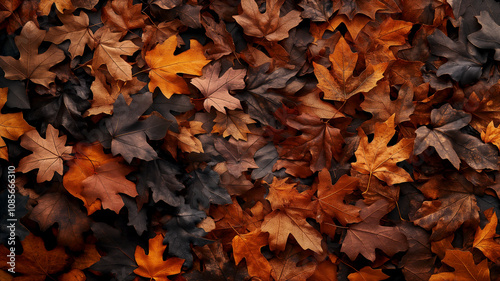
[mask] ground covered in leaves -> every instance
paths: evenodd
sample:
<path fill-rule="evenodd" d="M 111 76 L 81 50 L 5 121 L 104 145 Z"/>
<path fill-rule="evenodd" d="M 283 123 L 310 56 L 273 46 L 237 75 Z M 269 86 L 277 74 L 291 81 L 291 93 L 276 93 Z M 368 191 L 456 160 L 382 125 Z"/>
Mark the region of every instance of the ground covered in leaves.
<path fill-rule="evenodd" d="M 0 159 L 2 170 L 0 254 L 0 279 L 8 281 L 158 280 L 500 280 L 500 245 L 497 240 L 500 185 L 499 181 L 500 111 L 500 3 L 493 0 L 268 0 L 2 0 L 0 4 Z M 14 245 L 16 255 L 15 274 L 7 256 Z M 13 216 L 18 219 L 12 236 L 7 223 Z M 9 191 L 16 184 L 15 205 Z"/>

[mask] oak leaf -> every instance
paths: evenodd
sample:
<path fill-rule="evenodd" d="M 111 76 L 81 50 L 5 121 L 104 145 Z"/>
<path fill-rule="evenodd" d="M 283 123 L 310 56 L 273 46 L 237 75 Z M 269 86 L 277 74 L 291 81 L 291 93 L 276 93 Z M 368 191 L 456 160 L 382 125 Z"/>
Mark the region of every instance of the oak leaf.
<path fill-rule="evenodd" d="M 473 243 L 473 247 L 480 250 L 488 258 L 492 261 L 496 263 L 500 258 L 500 244 L 493 239 L 497 236 L 496 232 L 496 228 L 498 223 L 497 214 L 490 209 L 485 212 L 485 215 L 488 220 L 488 222 L 483 229 L 479 228 L 476 231 Z"/>
<path fill-rule="evenodd" d="M 17 140 L 21 136 L 27 132 L 35 129 L 31 126 L 24 120 L 22 111 L 17 113 L 0 114 L 0 157 L 8 161 L 8 155 L 7 146 L 3 138 L 6 138 L 12 140 Z M 0 109 L 1 111 L 7 101 L 8 88 L 0 88 Z"/>
<path fill-rule="evenodd" d="M 263 37 L 269 41 L 279 41 L 288 37 L 288 31 L 298 25 L 302 20 L 300 16 L 300 12 L 296 10 L 292 10 L 284 16 L 280 18 L 280 9 L 284 2 L 284 0 L 274 0 L 266 1 L 266 11 L 264 14 L 260 13 L 257 3 L 253 0 L 242 0 L 241 3 L 243 13 L 239 15 L 233 16 L 237 23 L 242 26 L 246 35 L 257 37 Z"/>
<path fill-rule="evenodd" d="M 72 41 L 68 50 L 72 58 L 83 55 L 86 44 L 89 48 L 94 49 L 95 45 L 95 40 L 94 35 L 89 26 L 89 19 L 86 13 L 81 10 L 78 16 L 70 14 L 59 14 L 58 17 L 63 24 L 62 26 L 51 27 L 45 36 L 45 40 L 49 41 L 56 44 L 60 44 L 66 40 Z"/>
<path fill-rule="evenodd" d="M 172 36 L 164 42 L 156 46 L 153 50 L 146 52 L 145 60 L 150 68 L 149 75 L 150 80 L 149 85 L 149 90 L 153 91 L 158 87 L 163 94 L 168 98 L 175 94 L 189 94 L 188 86 L 182 77 L 178 76 L 177 73 L 182 73 L 200 76 L 202 74 L 202 68 L 211 61 L 205 58 L 203 51 L 203 46 L 195 40 L 190 40 L 190 49 L 177 55 L 173 55 L 177 44 L 176 37 Z"/>
<path fill-rule="evenodd" d="M 467 37 L 470 42 L 474 45 L 479 48 L 486 49 L 491 49 L 495 50 L 494 60 L 500 61 L 500 41 L 497 36 L 500 31 L 500 25 L 492 19 L 488 10 L 484 10 L 480 12 L 480 15 L 476 16 L 477 20 L 483 26 L 480 30 L 471 34 Z"/>
<path fill-rule="evenodd" d="M 31 234 L 30 234 L 21 242 L 23 249 L 23 254 L 16 256 L 15 261 L 16 261 L 15 272 L 23 275 L 16 277 L 16 280 L 43 281 L 47 278 L 53 278 L 51 275 L 55 274 L 63 270 L 69 262 L 70 258 L 66 253 L 64 247 L 59 246 L 49 251 L 46 250 L 43 239 Z M 9 250 L 3 246 L 0 249 L 0 261 L 2 261 L 2 268 L 7 268 Z"/>
<path fill-rule="evenodd" d="M 72 146 L 65 146 L 67 136 L 65 135 L 59 137 L 59 130 L 54 128 L 49 123 L 44 140 L 35 129 L 26 133 L 21 138 L 21 146 L 34 152 L 32 154 L 25 157 L 19 162 L 18 171 L 25 173 L 35 169 L 39 169 L 37 176 L 37 182 L 50 181 L 55 173 L 62 175 L 63 173 L 63 160 L 71 159 Z"/>
<path fill-rule="evenodd" d="M 248 233 L 236 235 L 232 241 L 233 253 L 236 264 L 239 264 L 244 257 L 248 268 L 249 275 L 259 277 L 262 281 L 270 280 L 270 276 L 272 268 L 268 261 L 261 252 L 261 248 L 268 244 L 268 235 L 257 230 Z"/>
<path fill-rule="evenodd" d="M 163 253 L 167 247 L 163 245 L 163 235 L 158 234 L 153 238 L 149 239 L 149 252 L 146 254 L 144 249 L 139 246 L 136 247 L 135 255 L 135 259 L 139 267 L 133 271 L 138 275 L 158 281 L 169 281 L 168 276 L 181 273 L 181 271 L 184 260 L 176 257 L 173 257 L 163 260 Z"/>
<path fill-rule="evenodd" d="M 314 73 L 318 80 L 318 86 L 325 94 L 324 99 L 340 101 L 345 101 L 358 93 L 367 92 L 376 86 L 377 81 L 381 79 L 386 68 L 387 64 L 368 65 L 366 69 L 358 76 L 353 76 L 354 71 L 358 58 L 358 54 L 352 52 L 349 45 L 342 36 L 336 45 L 333 53 L 328 57 L 332 64 L 332 68 L 330 72 L 325 66 L 313 62 L 314 68 Z"/>
<path fill-rule="evenodd" d="M 444 259 L 441 261 L 455 269 L 453 272 L 442 272 L 435 274 L 431 276 L 430 281 L 450 280 L 477 281 L 490 281 L 490 272 L 488 268 L 488 264 L 487 260 L 483 260 L 483 261 L 476 265 L 474 261 L 472 253 L 467 251 L 455 250 L 447 250 Z"/>
<path fill-rule="evenodd" d="M 51 67 L 64 60 L 65 56 L 63 51 L 52 44 L 44 53 L 39 54 L 38 49 L 44 38 L 46 33 L 46 31 L 40 29 L 31 21 L 25 24 L 21 31 L 21 34 L 14 39 L 20 53 L 19 61 L 9 56 L 0 56 L 0 66 L 5 72 L 5 78 L 12 80 L 20 80 L 29 79 L 31 82 L 42 85 L 48 88 L 50 83 L 54 81 L 56 74 L 48 70 L 51 68 Z"/>
<path fill-rule="evenodd" d="M 358 224 L 351 225 L 347 231 L 341 249 L 342 252 L 346 253 L 349 258 L 354 261 L 359 254 L 363 255 L 367 259 L 373 262 L 376 257 L 375 250 L 378 248 L 390 256 L 392 256 L 398 252 L 408 250 L 408 244 L 406 236 L 395 227 L 381 226 L 379 223 L 382 217 L 389 212 L 388 208 L 389 204 L 386 200 L 380 200 L 367 207 L 361 200 L 356 206 L 361 207 L 360 216 L 363 221 Z"/>
<path fill-rule="evenodd" d="M 247 134 L 252 132 L 248 129 L 247 125 L 251 124 L 256 123 L 250 116 L 242 111 L 232 110 L 225 113 L 217 112 L 217 116 L 214 120 L 215 124 L 213 128 L 212 133 L 217 133 L 222 134 L 223 137 L 231 136 L 237 140 L 247 140 Z"/>
<path fill-rule="evenodd" d="M 192 79 L 191 83 L 197 87 L 206 98 L 203 104 L 207 112 L 210 112 L 211 107 L 212 107 L 221 112 L 226 113 L 226 108 L 231 110 L 238 109 L 242 109 L 241 105 L 239 100 L 229 94 L 229 90 L 236 90 L 245 88 L 244 78 L 246 74 L 246 69 L 235 69 L 231 68 L 227 69 L 221 77 L 219 77 L 220 73 L 221 65 L 219 62 L 204 68 L 202 77 Z"/>
<path fill-rule="evenodd" d="M 374 176 L 390 185 L 406 182 L 410 182 L 413 180 L 407 172 L 396 164 L 409 158 L 412 152 L 412 148 L 413 140 L 409 139 L 403 139 L 394 145 L 388 147 L 387 145 L 390 141 L 395 133 L 395 128 L 394 121 L 395 115 L 393 115 L 383 123 L 376 123 L 374 137 L 372 142 L 368 143 L 368 138 L 362 129 L 357 129 L 361 138 L 359 146 L 355 153 L 357 162 L 352 163 L 352 168 L 363 174 L 367 174 L 371 177 Z M 370 178 L 368 184 L 368 189 L 370 184 Z"/>

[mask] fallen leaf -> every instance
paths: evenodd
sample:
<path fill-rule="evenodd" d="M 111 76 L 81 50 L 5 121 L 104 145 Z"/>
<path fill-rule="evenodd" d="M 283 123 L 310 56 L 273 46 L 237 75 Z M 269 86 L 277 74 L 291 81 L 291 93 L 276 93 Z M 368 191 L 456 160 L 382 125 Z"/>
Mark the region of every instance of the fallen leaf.
<path fill-rule="evenodd" d="M 442 272 L 435 274 L 431 276 L 430 281 L 447 280 L 459 280 L 490 281 L 490 272 L 488 268 L 488 264 L 487 260 L 483 260 L 483 261 L 476 265 L 473 258 L 472 253 L 467 251 L 455 250 L 447 250 L 444 258 L 442 262 L 450 266 L 456 270 L 452 272 Z"/>

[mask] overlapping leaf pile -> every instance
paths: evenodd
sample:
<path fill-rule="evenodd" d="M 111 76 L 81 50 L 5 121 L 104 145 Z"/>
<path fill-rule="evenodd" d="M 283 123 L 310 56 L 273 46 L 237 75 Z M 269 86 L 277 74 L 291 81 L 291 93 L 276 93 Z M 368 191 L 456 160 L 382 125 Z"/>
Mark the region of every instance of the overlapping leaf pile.
<path fill-rule="evenodd" d="M 1 228 L 1 280 L 383 280 L 499 280 L 500 244 L 496 241 L 500 190 L 499 180 L 500 114 L 500 4 L 493 0 L 333 0 L 258 0 L 141 0 L 4 0 L 0 6 L 0 110 L 0 156 L 5 180 L 9 164 L 17 167 L 16 234 L 18 256 L 15 275 L 7 272 L 8 229 Z M 6 221 L 7 191 L 1 191 L 2 224 Z"/>

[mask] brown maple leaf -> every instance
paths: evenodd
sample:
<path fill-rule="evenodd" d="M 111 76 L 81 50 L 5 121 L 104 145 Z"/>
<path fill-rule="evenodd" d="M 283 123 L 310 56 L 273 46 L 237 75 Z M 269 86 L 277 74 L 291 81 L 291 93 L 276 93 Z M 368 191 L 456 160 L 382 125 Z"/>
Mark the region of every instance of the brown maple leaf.
<path fill-rule="evenodd" d="M 20 80 L 29 79 L 31 82 L 42 85 L 48 88 L 50 83 L 54 81 L 56 74 L 48 70 L 52 67 L 66 58 L 65 57 L 64 52 L 52 44 L 44 53 L 39 54 L 38 49 L 44 38 L 47 31 L 40 30 L 32 21 L 26 23 L 21 31 L 21 34 L 14 39 L 20 53 L 19 61 L 12 57 L 0 56 L 0 66 L 5 72 L 5 78 L 12 80 Z"/>
<path fill-rule="evenodd" d="M 124 33 L 130 30 L 145 27 L 145 20 L 149 17 L 142 13 L 142 4 L 137 4 L 133 5 L 133 0 L 113 0 L 107 2 L 106 6 L 102 7 L 102 21 L 108 25 L 112 26 L 114 30 L 115 29 Z"/>
<path fill-rule="evenodd" d="M 487 260 L 483 260 L 483 261 L 476 265 L 474 261 L 472 253 L 468 251 L 454 250 L 447 250 L 444 258 L 442 262 L 455 269 L 453 272 L 442 272 L 432 275 L 429 281 L 453 280 L 476 281 L 490 281 L 490 272 L 488 268 L 488 264 Z"/>
<path fill-rule="evenodd" d="M 105 64 L 112 77 L 118 80 L 127 81 L 132 80 L 132 66 L 120 56 L 127 55 L 131 55 L 140 48 L 131 41 L 129 40 L 120 41 L 121 33 L 117 32 L 112 32 L 109 28 L 105 26 L 96 31 L 94 35 L 98 43 L 94 52 L 94 56 L 92 60 L 92 70 L 96 71 L 101 65 Z"/>
<path fill-rule="evenodd" d="M 53 224 L 58 223 L 58 232 L 57 239 L 59 244 L 69 246 L 72 250 L 77 251 L 82 250 L 84 245 L 84 239 L 83 232 L 90 230 L 91 220 L 85 213 L 80 210 L 80 206 L 78 200 L 74 198 L 68 198 L 65 193 L 58 191 L 59 192 L 48 193 L 41 196 L 36 199 L 38 203 L 33 209 L 29 217 L 31 220 L 36 221 L 39 225 L 41 230 L 45 231 L 50 228 Z"/>
<path fill-rule="evenodd" d="M 286 250 L 282 253 L 275 256 L 275 258 L 271 259 L 270 263 L 272 267 L 272 271 L 271 274 L 275 281 L 296 281 L 309 280 L 308 278 L 313 274 L 316 268 L 316 262 L 307 260 L 307 256 L 298 247 L 288 246 Z"/>
<path fill-rule="evenodd" d="M 232 241 L 233 253 L 236 265 L 240 263 L 242 259 L 246 260 L 249 275 L 258 277 L 264 281 L 270 280 L 271 270 L 272 268 L 268 261 L 261 252 L 261 248 L 268 244 L 268 235 L 258 230 L 256 230 L 245 234 L 239 234 L 234 237 Z"/>
<path fill-rule="evenodd" d="M 7 146 L 3 138 L 6 138 L 12 140 L 16 140 L 22 135 L 29 131 L 35 129 L 31 126 L 24 120 L 22 111 L 17 113 L 10 113 L 4 114 L 0 113 L 0 157 L 8 161 L 8 153 Z M 1 111 L 7 101 L 8 88 L 0 88 L 0 109 Z"/>
<path fill-rule="evenodd" d="M 500 244 L 495 241 L 494 238 L 497 237 L 496 229 L 498 222 L 497 214 L 490 209 L 485 211 L 485 215 L 488 221 L 488 222 L 482 230 L 479 226 L 476 231 L 473 243 L 473 247 L 480 250 L 488 258 L 492 261 L 496 263 L 500 258 Z"/>
<path fill-rule="evenodd" d="M 25 173 L 35 169 L 39 169 L 37 176 L 37 182 L 50 181 L 55 173 L 62 175 L 63 173 L 63 160 L 67 160 L 71 159 L 72 146 L 65 146 L 67 136 L 65 135 L 59 137 L 59 131 L 49 124 L 46 131 L 46 139 L 43 139 L 35 129 L 26 133 L 21 138 L 21 146 L 34 152 L 32 154 L 27 156 L 20 160 L 19 164 L 18 171 Z"/>
<path fill-rule="evenodd" d="M 77 16 L 70 14 L 59 14 L 58 17 L 64 25 L 51 27 L 45 36 L 45 40 L 57 44 L 59 44 L 66 40 L 70 40 L 71 44 L 68 50 L 72 58 L 82 55 L 86 44 L 90 49 L 94 49 L 95 45 L 95 40 L 94 35 L 89 26 L 89 19 L 86 13 L 80 10 L 80 14 Z"/>
<path fill-rule="evenodd" d="M 436 200 L 428 201 L 424 201 L 420 208 L 412 219 L 414 223 L 428 230 L 432 229 L 431 240 L 438 241 L 454 233 L 462 224 L 474 228 L 478 225 L 479 219 L 479 208 L 475 193 L 482 194 L 473 185 L 462 176 L 458 174 L 454 174 L 446 178 L 437 176 L 431 179 L 420 188 L 427 197 Z"/>
<path fill-rule="evenodd" d="M 341 249 L 342 252 L 346 253 L 349 258 L 354 261 L 359 254 L 363 255 L 367 259 L 373 262 L 376 257 L 375 250 L 378 248 L 390 256 L 392 256 L 401 251 L 408 250 L 408 243 L 406 237 L 400 230 L 395 227 L 381 226 L 379 222 L 381 218 L 389 212 L 389 203 L 385 200 L 380 200 L 367 207 L 361 200 L 356 206 L 361 208 L 360 216 L 363 221 L 358 224 L 351 225 L 347 231 Z"/>
<path fill-rule="evenodd" d="M 300 12 L 296 10 L 292 10 L 284 16 L 280 18 L 280 9 L 284 2 L 284 0 L 274 0 L 266 1 L 266 12 L 263 14 L 260 13 L 257 3 L 253 0 L 242 0 L 241 5 L 244 12 L 240 15 L 233 16 L 237 23 L 243 27 L 245 34 L 256 37 L 263 37 L 269 41 L 279 41 L 288 37 L 288 31 L 298 25 L 302 20 L 300 16 Z"/>
<path fill-rule="evenodd" d="M 138 275 L 158 281 L 169 281 L 168 276 L 169 276 L 181 273 L 182 266 L 184 262 L 184 259 L 173 257 L 163 260 L 163 254 L 166 248 L 163 244 L 164 235 L 158 234 L 153 238 L 149 239 L 149 252 L 146 254 L 144 249 L 139 246 L 136 247 L 135 255 L 135 259 L 139 267 L 133 271 Z"/>
<path fill-rule="evenodd" d="M 202 73 L 202 68 L 211 61 L 205 58 L 203 51 L 203 46 L 195 40 L 190 40 L 190 49 L 177 55 L 173 55 L 177 44 L 176 38 L 172 36 L 163 43 L 156 46 L 153 50 L 146 52 L 145 60 L 150 68 L 149 75 L 150 80 L 149 85 L 149 89 L 152 93 L 158 87 L 163 94 L 168 98 L 175 94 L 188 94 L 189 90 L 187 85 L 183 78 L 176 73 L 182 73 L 200 76 Z"/>
<path fill-rule="evenodd" d="M 388 64 L 383 63 L 375 65 L 368 65 L 366 69 L 357 76 L 353 76 L 354 71 L 358 58 L 358 54 L 352 52 L 349 45 L 342 36 L 336 45 L 333 53 L 328 57 L 332 64 L 332 68 L 330 71 L 324 66 L 314 62 L 314 71 L 315 75 L 318 80 L 318 86 L 325 94 L 324 98 L 328 100 L 345 101 L 358 93 L 367 92 L 374 88 L 379 80 L 383 78 L 383 74 Z"/>
<path fill-rule="evenodd" d="M 346 117 L 343 113 L 339 111 L 331 104 L 322 100 L 319 95 L 319 90 L 316 90 L 298 98 L 299 103 L 298 108 L 299 112 L 325 119 L 332 119 L 336 117 L 340 118 L 341 117 Z"/>
<path fill-rule="evenodd" d="M 370 176 L 367 189 L 369 188 L 371 176 L 374 176 L 390 185 L 406 182 L 410 182 L 413 180 L 407 172 L 396 164 L 409 158 L 412 152 L 412 148 L 413 140 L 409 139 L 403 139 L 394 145 L 388 147 L 387 145 L 395 134 L 394 115 L 392 115 L 385 123 L 376 123 L 374 137 L 372 142 L 368 143 L 368 138 L 362 129 L 358 129 L 358 133 L 361 138 L 359 146 L 355 153 L 357 162 L 352 163 L 352 168 L 363 174 L 367 174 Z"/>
<path fill-rule="evenodd" d="M 74 196 L 82 200 L 88 211 L 89 215 L 101 208 L 101 203 L 104 208 L 111 209 L 118 213 L 124 204 L 118 192 L 133 196 L 137 195 L 135 184 L 124 177 L 133 170 L 130 167 L 122 164 L 123 157 L 114 157 L 110 154 L 105 154 L 101 145 L 98 143 L 91 144 L 77 143 L 74 148 L 75 156 L 73 160 L 68 163 L 70 169 L 64 174 L 63 183 L 65 188 Z M 101 199 L 96 201 L 97 197 Z"/>
<path fill-rule="evenodd" d="M 232 110 L 225 113 L 217 112 L 217 116 L 214 120 L 215 123 L 211 133 L 217 133 L 222 134 L 223 137 L 231 136 L 237 140 L 247 140 L 247 134 L 252 132 L 248 129 L 247 125 L 251 124 L 256 123 L 250 116 L 242 111 L 234 111 Z"/>
<path fill-rule="evenodd" d="M 285 160 L 300 160 L 305 159 L 309 153 L 312 156 L 309 164 L 310 169 L 314 172 L 319 171 L 325 168 L 329 169 L 331 166 L 332 158 L 338 159 L 342 149 L 343 139 L 339 129 L 334 127 L 327 122 L 323 122 L 320 118 L 305 114 L 299 116 L 294 118 L 287 119 L 287 125 L 301 131 L 301 135 L 288 138 L 281 143 L 280 158 L 277 163 L 278 165 Z"/>
<path fill-rule="evenodd" d="M 17 276 L 14 280 L 44 281 L 48 278 L 53 279 L 51 275 L 61 271 L 68 265 L 70 258 L 66 253 L 64 247 L 59 246 L 49 251 L 46 250 L 43 239 L 32 234 L 30 234 L 21 242 L 23 250 L 22 255 L 17 255 L 15 269 L 16 273 L 22 274 L 22 276 Z M 5 246 L 0 246 L 0 259 L 3 269 L 7 269 L 9 258 L 6 256 L 10 253 Z"/>
<path fill-rule="evenodd" d="M 210 112 L 211 107 L 212 107 L 221 112 L 226 113 L 226 108 L 231 110 L 238 109 L 242 109 L 240 101 L 229 94 L 229 90 L 236 90 L 245 88 L 244 78 L 246 74 L 246 69 L 236 69 L 228 68 L 220 78 L 219 75 L 221 67 L 221 63 L 216 63 L 203 68 L 203 77 L 192 79 L 191 83 L 197 87 L 206 98 L 204 102 L 204 106 L 207 112 Z"/>
<path fill-rule="evenodd" d="M 317 193 L 318 201 L 316 220 L 321 223 L 324 218 L 329 218 L 334 217 L 343 225 L 359 222 L 362 220 L 359 216 L 360 209 L 358 207 L 344 203 L 344 197 L 349 194 L 357 187 L 359 180 L 356 178 L 345 175 L 339 178 L 333 186 L 330 174 L 325 168 L 318 173 Z"/>

